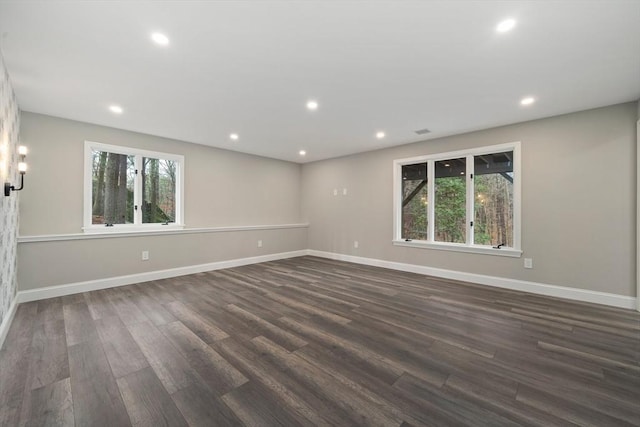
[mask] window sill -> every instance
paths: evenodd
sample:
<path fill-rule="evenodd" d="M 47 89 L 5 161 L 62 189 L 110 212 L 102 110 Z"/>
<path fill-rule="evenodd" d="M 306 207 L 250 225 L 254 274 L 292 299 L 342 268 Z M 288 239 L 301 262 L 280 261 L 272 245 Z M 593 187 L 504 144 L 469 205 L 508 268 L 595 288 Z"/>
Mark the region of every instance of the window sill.
<path fill-rule="evenodd" d="M 181 230 L 184 229 L 184 225 L 178 224 L 171 224 L 163 225 L 159 224 L 139 225 L 118 224 L 111 227 L 99 226 L 83 227 L 83 234 L 104 234 L 108 235 L 113 234 L 141 234 L 153 232 L 155 233 L 160 232 Z"/>
<path fill-rule="evenodd" d="M 438 243 L 415 240 L 408 241 L 402 240 L 394 240 L 393 245 L 397 246 L 412 247 L 426 249 L 430 249 L 451 251 L 469 253 L 483 254 L 487 255 L 511 257 L 521 257 L 523 251 L 511 248 L 506 248 L 496 249 L 490 246 L 469 246 L 464 244 L 450 243 Z"/>

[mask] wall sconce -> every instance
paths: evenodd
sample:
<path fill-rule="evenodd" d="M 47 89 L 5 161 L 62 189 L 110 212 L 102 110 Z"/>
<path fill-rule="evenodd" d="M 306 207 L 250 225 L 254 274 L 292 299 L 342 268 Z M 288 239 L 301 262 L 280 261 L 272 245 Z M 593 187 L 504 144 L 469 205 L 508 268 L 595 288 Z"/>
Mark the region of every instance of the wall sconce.
<path fill-rule="evenodd" d="M 11 191 L 21 191 L 24 187 L 24 176 L 27 169 L 27 165 L 25 161 L 26 156 L 27 152 L 27 147 L 23 146 L 18 146 L 18 153 L 20 157 L 20 160 L 18 164 L 18 171 L 20 175 L 20 185 L 19 189 L 7 182 L 4 183 L 4 195 L 10 197 Z"/>

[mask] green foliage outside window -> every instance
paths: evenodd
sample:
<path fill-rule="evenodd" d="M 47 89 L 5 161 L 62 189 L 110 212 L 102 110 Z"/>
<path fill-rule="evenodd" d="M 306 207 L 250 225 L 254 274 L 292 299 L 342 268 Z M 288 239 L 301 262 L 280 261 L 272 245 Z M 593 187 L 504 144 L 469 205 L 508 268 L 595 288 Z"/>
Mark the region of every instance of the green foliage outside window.
<path fill-rule="evenodd" d="M 446 242 L 464 243 L 466 234 L 466 182 L 464 177 L 443 177 L 441 178 L 436 178 L 435 191 L 435 240 Z"/>

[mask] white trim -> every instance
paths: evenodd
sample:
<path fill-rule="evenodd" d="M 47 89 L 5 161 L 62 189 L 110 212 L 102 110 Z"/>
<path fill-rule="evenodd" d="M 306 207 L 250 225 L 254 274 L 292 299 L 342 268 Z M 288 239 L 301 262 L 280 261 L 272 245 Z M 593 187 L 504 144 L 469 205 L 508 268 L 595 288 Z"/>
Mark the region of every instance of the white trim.
<path fill-rule="evenodd" d="M 173 223 L 165 224 L 114 224 L 113 227 L 109 227 L 99 224 L 88 227 L 82 227 L 84 234 L 122 234 L 120 233 L 132 234 L 150 232 L 159 232 L 185 229 L 184 225 L 180 225 Z M 140 211 L 138 209 L 134 215 L 139 215 Z"/>
<path fill-rule="evenodd" d="M 465 188 L 466 192 L 465 199 L 466 204 L 465 205 L 466 210 L 465 239 L 467 243 L 467 246 L 473 247 L 475 243 L 475 238 L 474 227 L 470 224 L 476 222 L 475 213 L 475 184 L 472 178 L 475 170 L 474 157 L 471 155 L 467 155 L 465 159 Z"/>
<path fill-rule="evenodd" d="M 448 152 L 442 153 L 437 153 L 394 160 L 394 162 L 400 165 L 425 162 L 429 160 L 439 161 L 442 160 L 448 160 L 454 158 L 461 158 L 470 155 L 474 156 L 479 155 L 497 153 L 512 149 L 516 145 L 520 145 L 520 140 L 511 142 L 493 145 Z"/>
<path fill-rule="evenodd" d="M 636 310 L 640 312 L 640 118 L 636 124 L 637 131 L 636 140 L 636 145 L 637 157 L 636 161 L 637 177 L 636 187 L 637 207 L 636 228 L 637 232 L 636 241 Z M 639 115 L 640 113 L 640 99 L 638 105 Z"/>
<path fill-rule="evenodd" d="M 19 291 L 16 300 L 21 303 L 91 291 L 151 281 L 228 268 L 307 255 L 307 249 L 287 252 L 244 258 L 209 263 L 148 272 L 107 278 L 61 285 L 51 286 L 31 290 Z"/>
<path fill-rule="evenodd" d="M 401 203 L 395 202 L 398 197 L 396 193 L 398 188 L 401 188 L 402 184 L 402 180 L 401 165 L 398 160 L 393 160 L 393 169 L 392 173 L 393 181 L 393 187 L 392 191 L 394 200 L 392 204 L 392 208 L 393 210 L 392 215 L 393 219 L 392 230 L 392 236 L 395 238 L 401 236 L 402 232 L 401 228 L 402 220 L 402 208 Z M 427 194 L 430 195 L 430 189 Z M 428 184 L 430 181 L 428 178 Z"/>
<path fill-rule="evenodd" d="M 469 273 L 410 264 L 382 260 L 313 250 L 308 250 L 308 255 L 373 266 L 380 267 L 426 275 L 478 284 L 543 295 L 630 309 L 635 309 L 636 298 L 614 294 L 553 285 L 507 278 Z"/>
<path fill-rule="evenodd" d="M 245 231 L 266 230 L 285 229 L 306 228 L 310 225 L 307 223 L 302 223 L 298 224 L 257 225 L 245 226 L 236 226 L 218 227 L 196 228 L 171 229 L 140 231 L 125 231 L 102 233 L 76 233 L 68 234 L 48 235 L 18 236 L 18 243 L 29 243 L 55 241 L 80 240 L 127 237 L 157 236 L 160 235 L 173 235 L 228 232 Z"/>
<path fill-rule="evenodd" d="M 427 184 L 428 189 L 427 192 L 427 196 L 428 206 L 435 206 L 435 167 L 431 167 L 427 166 L 427 177 L 428 181 Z M 435 234 L 435 209 L 427 209 L 428 220 L 427 229 L 427 239 L 433 241 Z M 402 224 L 399 224 L 399 230 L 403 230 L 402 229 Z M 397 236 L 401 238 L 401 231 Z M 402 206 L 399 208 L 402 209 Z"/>
<path fill-rule="evenodd" d="M 109 152 L 119 154 L 139 156 L 156 158 L 160 156 L 164 159 L 179 161 L 183 160 L 185 156 L 178 154 L 147 150 L 118 145 L 106 144 L 93 141 L 85 140 L 85 149 L 89 147 L 89 152 L 84 154 L 90 154 L 91 149 L 95 148 L 96 150 Z"/>
<path fill-rule="evenodd" d="M 9 329 L 11 325 L 16 312 L 17 307 L 18 303 L 18 295 L 16 295 L 10 305 L 9 309 L 0 325 L 0 351 L 2 348 L 5 340 L 8 334 Z"/>
<path fill-rule="evenodd" d="M 514 171 L 518 172 L 514 174 L 515 180 L 514 179 L 513 197 L 513 247 L 517 249 L 522 249 L 521 234 L 522 190 L 522 182 L 523 176 L 521 158 L 521 146 L 520 141 L 514 144 L 513 153 L 513 163 Z"/>
<path fill-rule="evenodd" d="M 92 158 L 92 146 L 90 145 L 90 141 L 84 141 L 84 155 L 83 160 L 84 164 L 83 181 L 83 228 L 91 224 L 92 222 L 91 214 L 92 210 L 92 168 L 92 163 L 88 160 Z"/>
<path fill-rule="evenodd" d="M 496 249 L 490 246 L 482 245 L 475 245 L 471 246 L 459 243 L 435 242 L 431 242 L 419 240 L 412 240 L 408 241 L 404 240 L 395 240 L 391 243 L 395 246 L 414 247 L 418 248 L 443 250 L 459 252 L 483 254 L 511 257 L 519 257 L 522 255 L 522 251 L 511 248 L 502 247 L 501 249 Z"/>

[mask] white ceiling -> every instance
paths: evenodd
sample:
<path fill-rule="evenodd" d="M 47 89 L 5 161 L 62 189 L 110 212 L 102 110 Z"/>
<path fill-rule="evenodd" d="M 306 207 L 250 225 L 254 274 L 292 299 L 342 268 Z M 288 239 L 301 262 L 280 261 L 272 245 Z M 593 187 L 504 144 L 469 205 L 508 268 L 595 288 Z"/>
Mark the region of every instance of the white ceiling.
<path fill-rule="evenodd" d="M 640 1 L 327 1 L 0 1 L 0 45 L 21 109 L 296 162 L 305 162 L 640 99 Z M 498 21 L 514 17 L 518 25 L 510 32 L 501 34 L 494 31 Z M 168 47 L 153 45 L 149 34 L 160 30 L 171 39 Z M 538 101 L 527 108 L 518 104 L 522 96 L 533 95 Z M 314 113 L 304 108 L 308 99 L 316 99 L 321 106 Z M 122 105 L 124 113 L 116 116 L 107 109 L 110 104 Z M 418 136 L 413 131 L 426 128 L 432 131 L 428 136 Z M 379 129 L 388 135 L 381 141 L 374 137 Z M 231 132 L 239 133 L 238 141 L 228 139 Z M 303 148 L 308 154 L 302 159 L 297 152 Z"/>

